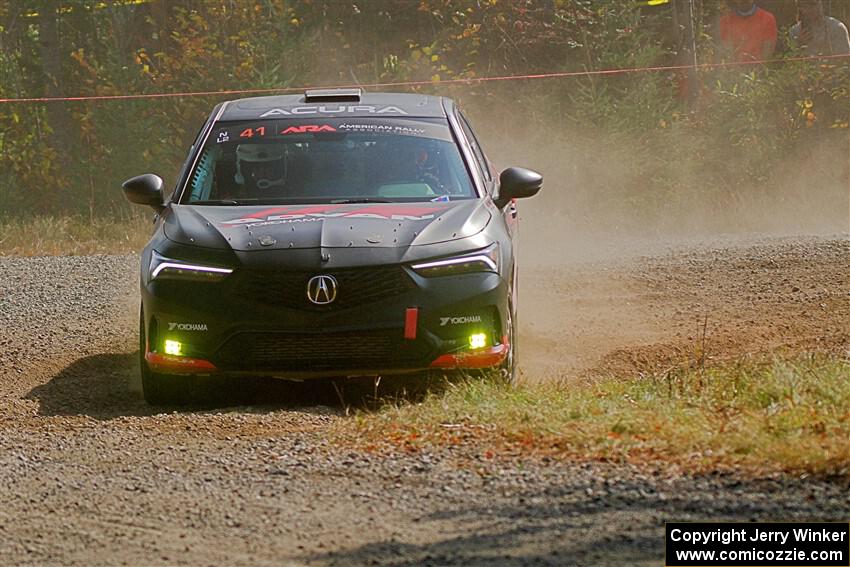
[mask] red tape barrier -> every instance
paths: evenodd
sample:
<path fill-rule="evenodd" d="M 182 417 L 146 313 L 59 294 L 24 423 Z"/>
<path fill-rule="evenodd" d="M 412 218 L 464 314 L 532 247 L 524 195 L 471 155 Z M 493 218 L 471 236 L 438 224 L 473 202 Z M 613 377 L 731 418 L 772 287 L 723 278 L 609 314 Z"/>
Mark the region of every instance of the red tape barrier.
<path fill-rule="evenodd" d="M 13 103 L 59 102 L 121 100 L 167 98 L 197 96 L 216 96 L 240 94 L 258 94 L 300 92 L 311 89 L 406 87 L 447 84 L 465 84 L 515 80 L 524 80 L 629 74 L 643 72 L 658 72 L 692 70 L 704 70 L 729 67 L 748 66 L 805 61 L 824 61 L 850 58 L 846 53 L 841 55 L 794 57 L 790 58 L 740 62 L 625 68 L 589 71 L 560 72 L 533 74 L 438 80 L 337 85 L 329 86 L 313 86 L 253 89 L 142 94 L 51 97 L 0 98 L 0 104 Z"/>

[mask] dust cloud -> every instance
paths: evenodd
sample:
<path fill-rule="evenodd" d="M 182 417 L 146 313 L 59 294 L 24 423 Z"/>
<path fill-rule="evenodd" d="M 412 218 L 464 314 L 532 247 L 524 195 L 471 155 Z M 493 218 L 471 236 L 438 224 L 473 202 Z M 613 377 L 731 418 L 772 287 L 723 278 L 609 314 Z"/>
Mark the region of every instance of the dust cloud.
<path fill-rule="evenodd" d="M 498 169 L 514 165 L 536 169 L 544 175 L 544 188 L 538 196 L 520 203 L 522 263 L 529 266 L 639 255 L 672 245 L 717 240 L 745 240 L 760 236 L 831 235 L 850 233 L 850 130 L 831 131 L 799 153 L 787 156 L 778 167 L 762 172 L 758 183 L 743 171 L 759 159 L 746 147 L 731 152 L 728 140 L 718 139 L 714 156 L 700 156 L 706 149 L 691 142 L 686 131 L 668 132 L 661 138 L 653 134 L 613 137 L 599 131 L 574 128 L 566 131 L 554 121 L 541 120 L 540 110 L 520 104 L 498 109 L 472 100 L 465 110 L 482 138 L 482 144 Z"/>
<path fill-rule="evenodd" d="M 741 338 L 754 323 L 791 309 L 797 301 L 786 282 L 796 269 L 802 282 L 808 264 L 819 259 L 819 242 L 850 237 L 850 131 L 831 130 L 801 151 L 782 160 L 780 165 L 756 173 L 745 168 L 760 164 L 755 148 L 732 149 L 727 139 L 692 141 L 686 129 L 613 136 L 589 128 L 565 127 L 566 120 L 545 120 L 546 113 L 530 101 L 494 106 L 504 93 L 485 97 L 485 101 L 454 95 L 474 125 L 484 147 L 496 167 L 525 166 L 544 174 L 544 188 L 537 197 L 520 202 L 519 350 L 524 381 L 568 380 L 593 375 L 613 357 L 630 359 L 693 352 L 698 329 L 707 322 L 708 342 L 712 354 L 722 344 L 747 344 L 747 349 L 759 349 Z M 765 278 L 765 290 L 763 299 L 754 299 L 750 287 L 754 277 Z M 774 260 L 787 253 L 786 246 L 795 246 L 789 265 L 771 272 Z M 838 276 L 825 268 L 816 278 L 825 281 Z M 761 330 L 768 336 L 776 330 L 772 323 Z M 738 314 L 750 313 L 744 323 Z"/>

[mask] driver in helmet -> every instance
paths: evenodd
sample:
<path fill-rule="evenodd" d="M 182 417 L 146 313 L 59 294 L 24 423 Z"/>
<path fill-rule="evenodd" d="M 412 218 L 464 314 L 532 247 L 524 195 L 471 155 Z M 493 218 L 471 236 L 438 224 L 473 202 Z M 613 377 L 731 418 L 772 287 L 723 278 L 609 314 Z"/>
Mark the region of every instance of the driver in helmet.
<path fill-rule="evenodd" d="M 234 179 L 237 184 L 242 187 L 246 194 L 253 196 L 281 196 L 281 188 L 285 186 L 286 168 L 286 162 L 282 146 L 270 144 L 242 144 L 237 147 L 236 154 L 236 172 Z"/>

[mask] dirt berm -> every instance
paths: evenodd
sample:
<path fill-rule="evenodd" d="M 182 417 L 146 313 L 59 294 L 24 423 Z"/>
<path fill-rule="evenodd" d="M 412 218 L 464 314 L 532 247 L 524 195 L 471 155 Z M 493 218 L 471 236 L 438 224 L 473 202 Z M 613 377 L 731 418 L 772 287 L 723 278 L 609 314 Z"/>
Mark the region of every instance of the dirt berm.
<path fill-rule="evenodd" d="M 362 565 L 660 565 L 663 557 L 664 520 L 848 520 L 850 498 L 844 481 L 788 477 L 752 478 L 736 471 L 697 476 L 681 470 L 516 457 L 484 459 L 475 447 L 459 446 L 414 453 L 360 453 L 334 445 L 327 432 L 347 418 L 331 388 L 266 384 L 252 390 L 252 405 L 158 413 L 142 403 L 136 377 L 137 263 L 133 257 L 0 258 L 0 565 Z M 850 248 L 846 237 L 731 242 L 612 255 L 608 259 L 526 269 L 522 282 L 522 354 L 526 381 L 614 372 L 623 376 L 680 363 L 698 347 L 713 358 L 733 358 L 750 352 L 847 351 L 850 316 Z"/>

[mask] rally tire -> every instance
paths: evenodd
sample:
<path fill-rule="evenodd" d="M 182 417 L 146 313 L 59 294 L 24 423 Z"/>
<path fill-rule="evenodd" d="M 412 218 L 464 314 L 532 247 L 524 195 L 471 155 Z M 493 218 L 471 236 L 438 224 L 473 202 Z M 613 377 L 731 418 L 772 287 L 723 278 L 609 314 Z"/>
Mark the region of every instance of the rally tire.
<path fill-rule="evenodd" d="M 497 374 L 500 380 L 509 385 L 516 385 L 519 376 L 518 361 L 517 335 L 515 328 L 516 315 L 511 304 L 509 305 L 508 312 L 508 318 L 506 324 L 506 334 L 509 346 L 508 354 L 506 358 L 499 367 Z"/>
<path fill-rule="evenodd" d="M 193 402 L 193 376 L 179 376 L 162 374 L 151 371 L 145 359 L 147 344 L 144 321 L 143 306 L 140 311 L 139 339 L 140 365 L 142 389 L 144 398 L 147 404 L 154 406 L 184 405 Z"/>

